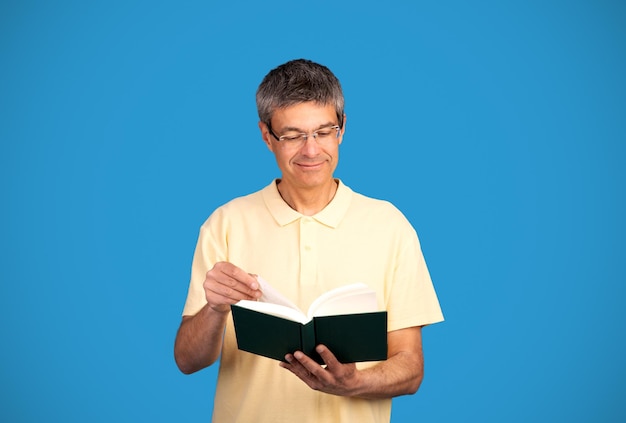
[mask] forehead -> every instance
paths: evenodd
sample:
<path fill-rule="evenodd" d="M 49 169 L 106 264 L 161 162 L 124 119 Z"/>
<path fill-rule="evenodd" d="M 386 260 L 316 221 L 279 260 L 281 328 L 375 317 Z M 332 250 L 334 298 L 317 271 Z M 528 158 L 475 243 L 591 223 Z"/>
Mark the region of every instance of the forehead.
<path fill-rule="evenodd" d="M 312 129 L 331 124 L 338 124 L 336 112 L 334 106 L 329 104 L 324 105 L 314 102 L 305 102 L 275 110 L 272 117 L 272 127 L 278 129 L 282 128 L 305 129 Z"/>

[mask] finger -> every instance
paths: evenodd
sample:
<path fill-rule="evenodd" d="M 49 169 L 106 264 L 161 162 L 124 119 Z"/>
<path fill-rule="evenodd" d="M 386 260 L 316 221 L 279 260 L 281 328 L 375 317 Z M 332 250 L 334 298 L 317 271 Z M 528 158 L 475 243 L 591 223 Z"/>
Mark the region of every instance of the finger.
<path fill-rule="evenodd" d="M 205 290 L 208 302 L 214 304 L 228 304 L 232 305 L 242 300 L 247 299 L 248 300 L 253 298 L 245 294 L 219 284 L 207 284 Z"/>
<path fill-rule="evenodd" d="M 312 359 L 303 353 L 298 351 L 293 354 L 296 361 L 301 365 L 305 372 L 309 374 L 315 378 L 322 381 L 326 381 L 328 378 L 328 374 L 326 370 L 322 366 Z"/>
<path fill-rule="evenodd" d="M 204 285 L 205 291 L 208 297 L 213 297 L 217 301 L 226 300 L 226 303 L 233 304 L 241 300 L 254 300 L 260 296 L 260 291 L 255 291 L 248 288 L 244 285 L 237 282 L 233 282 L 220 280 L 208 275 Z"/>
<path fill-rule="evenodd" d="M 280 367 L 284 368 L 290 371 L 299 377 L 306 376 L 308 372 L 290 353 L 285 356 L 285 361 L 279 363 Z"/>
<path fill-rule="evenodd" d="M 285 357 L 286 362 L 281 362 L 280 365 L 281 367 L 290 371 L 308 385 L 311 389 L 319 389 L 321 385 L 319 379 L 316 377 L 302 365 L 302 363 L 291 354 L 287 354 Z"/>
<path fill-rule="evenodd" d="M 226 276 L 236 281 L 244 284 L 250 288 L 254 290 L 258 289 L 259 284 L 256 277 L 233 264 L 228 262 L 222 262 L 219 267 L 219 270 Z"/>
<path fill-rule="evenodd" d="M 332 352 L 325 346 L 325 345 L 321 344 L 316 347 L 316 352 L 319 354 L 329 370 L 334 369 L 342 365 L 336 358 Z"/>
<path fill-rule="evenodd" d="M 258 288 L 258 283 L 255 278 L 231 263 L 225 262 L 217 262 L 214 266 L 206 275 L 205 285 L 205 289 L 212 290 L 219 294 L 236 300 L 247 299 L 257 299 L 263 294 Z"/>

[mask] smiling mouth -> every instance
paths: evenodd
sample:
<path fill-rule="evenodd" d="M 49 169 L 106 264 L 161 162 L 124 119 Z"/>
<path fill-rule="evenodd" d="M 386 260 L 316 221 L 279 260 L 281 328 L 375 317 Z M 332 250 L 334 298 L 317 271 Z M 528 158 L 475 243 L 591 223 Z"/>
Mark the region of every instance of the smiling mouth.
<path fill-rule="evenodd" d="M 323 165 L 323 162 L 318 162 L 314 163 L 295 163 L 300 167 L 306 169 L 312 169 L 320 167 Z"/>

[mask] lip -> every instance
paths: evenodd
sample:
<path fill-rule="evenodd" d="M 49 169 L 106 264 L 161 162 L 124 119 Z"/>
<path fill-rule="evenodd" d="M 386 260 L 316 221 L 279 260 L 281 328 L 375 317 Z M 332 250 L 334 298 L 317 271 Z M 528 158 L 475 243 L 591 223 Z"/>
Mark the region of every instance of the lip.
<path fill-rule="evenodd" d="M 296 163 L 297 166 L 304 170 L 317 170 L 319 169 L 323 166 L 324 162 L 319 162 L 315 163 Z"/>

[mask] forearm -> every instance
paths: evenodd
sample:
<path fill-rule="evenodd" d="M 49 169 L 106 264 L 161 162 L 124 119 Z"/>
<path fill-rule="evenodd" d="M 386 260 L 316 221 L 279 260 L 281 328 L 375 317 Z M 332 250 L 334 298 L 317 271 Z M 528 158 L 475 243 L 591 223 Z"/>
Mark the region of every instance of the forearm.
<path fill-rule="evenodd" d="M 386 360 L 376 365 L 356 372 L 356 380 L 353 386 L 354 391 L 348 395 L 352 396 L 369 399 L 382 398 L 389 398 L 402 395 L 414 394 L 418 390 L 423 378 L 423 360 L 420 354 L 413 352 L 400 352 Z"/>
<path fill-rule="evenodd" d="M 186 374 L 190 374 L 209 366 L 217 360 L 220 354 L 222 346 L 224 329 L 229 312 L 217 312 L 207 305 L 200 310 L 196 315 L 183 318 L 176 337 L 174 352 L 176 362 L 180 370 Z"/>

